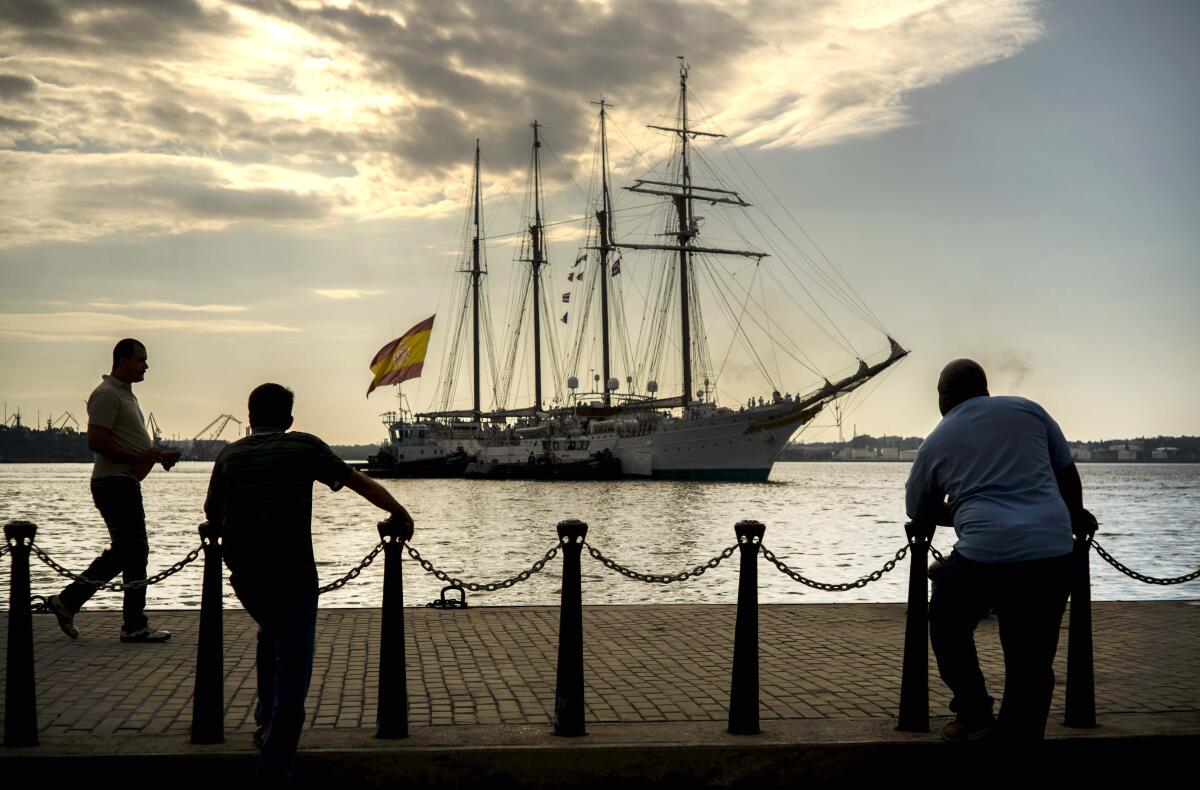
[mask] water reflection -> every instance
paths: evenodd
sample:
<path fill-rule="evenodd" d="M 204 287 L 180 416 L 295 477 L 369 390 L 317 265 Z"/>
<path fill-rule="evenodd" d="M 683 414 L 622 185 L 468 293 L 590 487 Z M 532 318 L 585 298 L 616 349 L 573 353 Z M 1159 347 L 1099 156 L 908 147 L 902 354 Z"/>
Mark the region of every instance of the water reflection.
<path fill-rule="evenodd" d="M 908 466 L 900 463 L 802 464 L 777 464 L 771 482 L 722 484 L 675 482 L 384 481 L 417 519 L 415 544 L 425 557 L 450 574 L 474 581 L 495 581 L 513 575 L 543 555 L 556 540 L 555 523 L 569 517 L 589 522 L 588 540 L 613 559 L 643 573 L 674 573 L 704 562 L 734 542 L 733 524 L 750 517 L 768 525 L 764 543 L 793 568 L 820 581 L 847 582 L 880 567 L 904 542 L 902 489 Z M 1081 465 L 1088 505 L 1101 521 L 1100 541 L 1125 564 L 1152 575 L 1175 576 L 1200 566 L 1200 537 L 1194 515 L 1200 502 L 1200 465 L 1097 465 Z M 39 523 L 38 544 L 65 565 L 81 571 L 107 543 L 107 533 L 90 500 L 87 464 L 69 465 L 0 465 L 0 522 L 22 517 Z M 144 483 L 153 573 L 198 545 L 197 528 L 211 464 L 184 463 L 168 474 L 157 472 Z M 379 540 L 374 526 L 381 513 L 348 491 L 334 494 L 318 485 L 314 495 L 314 546 L 323 583 L 331 581 L 360 560 Z M 736 556 L 697 580 L 666 586 L 636 582 L 607 571 L 584 554 L 584 603 L 730 603 L 736 599 Z M 841 594 L 810 591 L 764 565 L 760 571 L 760 599 L 764 602 L 903 601 L 905 594 L 904 567 L 863 589 Z M 1198 583 L 1171 587 L 1150 586 L 1130 580 L 1096 559 L 1092 562 L 1095 599 L 1200 598 Z M 557 604 L 560 561 L 556 559 L 540 574 L 514 588 L 470 596 L 471 605 Z M 149 607 L 192 608 L 198 605 L 200 568 L 190 568 L 149 590 Z M 381 595 L 382 561 L 353 583 L 321 599 L 324 607 L 377 606 Z M 405 562 L 406 601 L 418 605 L 437 597 L 443 583 Z M 33 590 L 43 594 L 57 590 L 61 584 L 35 561 Z M 89 608 L 119 609 L 120 596 L 103 592 L 89 602 Z M 939 530 L 934 545 L 946 552 L 954 540 L 951 530 Z M 0 562 L 0 589 L 7 590 L 8 561 Z"/>

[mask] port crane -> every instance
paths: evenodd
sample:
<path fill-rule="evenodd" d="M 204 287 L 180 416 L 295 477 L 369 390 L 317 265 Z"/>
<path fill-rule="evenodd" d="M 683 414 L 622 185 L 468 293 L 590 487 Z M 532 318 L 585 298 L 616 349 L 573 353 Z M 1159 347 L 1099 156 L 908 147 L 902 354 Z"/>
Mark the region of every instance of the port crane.
<path fill-rule="evenodd" d="M 221 434 L 231 422 L 240 426 L 242 421 L 230 414 L 221 414 L 211 422 L 193 438 L 193 442 L 206 441 L 214 441 L 220 438 Z"/>
<path fill-rule="evenodd" d="M 148 431 L 151 435 L 155 444 L 159 444 L 161 440 L 161 431 L 153 412 L 151 412 L 146 419 L 145 425 Z"/>
<path fill-rule="evenodd" d="M 74 425 L 74 430 L 77 431 L 81 430 L 81 426 L 71 412 L 67 411 L 60 415 L 59 419 L 52 423 L 50 427 L 61 430 L 67 430 L 67 423 L 70 423 Z"/>

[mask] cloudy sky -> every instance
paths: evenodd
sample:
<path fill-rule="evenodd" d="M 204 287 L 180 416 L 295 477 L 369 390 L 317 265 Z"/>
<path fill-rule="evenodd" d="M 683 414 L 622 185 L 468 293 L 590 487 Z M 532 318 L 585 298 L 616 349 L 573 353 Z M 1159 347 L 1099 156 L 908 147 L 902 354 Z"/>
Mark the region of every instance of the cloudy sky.
<path fill-rule="evenodd" d="M 597 98 L 614 101 L 616 179 L 641 176 L 656 147 L 641 127 L 671 105 L 679 54 L 687 56 L 698 104 L 779 199 L 778 212 L 796 219 L 912 356 L 847 414 L 847 432 L 925 434 L 938 418 L 932 388 L 941 365 L 958 355 L 976 357 L 992 372 L 993 392 L 1026 394 L 1045 403 L 1073 439 L 1199 432 L 1200 338 L 1200 87 L 1200 7 L 1186 0 L 1149 2 L 680 0 L 577 2 L 400 0 L 0 0 L 0 397 L 29 418 L 70 410 L 78 417 L 116 339 L 130 334 L 148 343 L 152 368 L 138 392 L 167 434 L 190 436 L 223 411 L 241 416 L 249 388 L 270 379 L 296 390 L 298 426 L 339 442 L 374 440 L 390 393 L 364 398 L 374 351 L 414 323 L 438 311 L 431 366 L 453 309 L 448 302 L 475 138 L 483 139 L 489 232 L 518 229 L 508 196 L 521 193 L 531 119 L 545 123 L 551 205 L 564 217 L 584 210 L 573 186 L 589 176 Z M 763 382 L 731 374 L 720 382 L 721 397 L 731 404 L 770 390 Z M 552 252 L 553 277 L 565 280 L 578 239 L 564 228 Z M 504 290 L 513 250 L 501 240 L 488 252 L 494 286 Z M 405 388 L 416 407 L 429 405 L 437 370 Z M 813 383 L 783 366 L 783 389 L 796 390 Z M 715 325 L 711 345 L 719 357 L 730 343 Z M 820 356 L 821 336 L 794 338 Z"/>

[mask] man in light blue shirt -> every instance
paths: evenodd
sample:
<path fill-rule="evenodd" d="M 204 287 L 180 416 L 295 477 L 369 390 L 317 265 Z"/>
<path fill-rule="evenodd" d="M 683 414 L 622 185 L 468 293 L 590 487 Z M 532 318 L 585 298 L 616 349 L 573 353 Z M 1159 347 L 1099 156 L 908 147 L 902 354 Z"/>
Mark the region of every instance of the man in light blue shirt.
<path fill-rule="evenodd" d="M 1000 734 L 1016 740 L 1037 740 L 1043 736 L 1055 679 L 1052 665 L 1068 593 L 1073 524 L 1094 528 L 1095 520 L 1083 509 L 1081 483 L 1061 429 L 1041 406 L 1022 397 L 989 396 L 985 371 L 973 360 L 961 359 L 947 364 L 938 381 L 939 406 L 943 418 L 919 449 L 906 486 L 907 513 L 915 521 L 954 527 L 958 539 L 945 563 L 931 570 L 930 635 L 940 674 L 955 696 L 949 707 L 958 715 L 942 732 L 948 740 L 973 740 L 990 735 L 995 722 L 972 635 L 980 619 L 993 608 L 998 616 L 1006 669 L 1004 697 L 999 716 Z"/>

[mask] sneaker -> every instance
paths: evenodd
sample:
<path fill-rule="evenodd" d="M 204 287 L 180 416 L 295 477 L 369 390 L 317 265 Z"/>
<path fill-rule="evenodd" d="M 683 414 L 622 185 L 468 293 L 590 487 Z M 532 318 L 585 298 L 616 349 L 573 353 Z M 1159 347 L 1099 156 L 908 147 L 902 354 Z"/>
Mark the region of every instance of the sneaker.
<path fill-rule="evenodd" d="M 989 721 L 973 726 L 966 724 L 958 718 L 947 723 L 942 730 L 942 737 L 944 741 L 952 743 L 971 742 L 978 741 L 988 738 L 993 732 L 994 722 Z"/>
<path fill-rule="evenodd" d="M 62 603 L 58 594 L 47 598 L 47 605 L 52 613 L 56 616 L 59 625 L 64 634 L 73 640 L 78 639 L 80 632 L 73 622 L 74 613 L 69 610 L 66 605 Z"/>
<path fill-rule="evenodd" d="M 148 626 L 136 631 L 130 632 L 122 630 L 120 638 L 120 642 L 135 643 L 153 643 L 164 642 L 170 639 L 171 635 L 168 631 L 151 630 Z"/>

